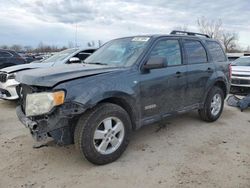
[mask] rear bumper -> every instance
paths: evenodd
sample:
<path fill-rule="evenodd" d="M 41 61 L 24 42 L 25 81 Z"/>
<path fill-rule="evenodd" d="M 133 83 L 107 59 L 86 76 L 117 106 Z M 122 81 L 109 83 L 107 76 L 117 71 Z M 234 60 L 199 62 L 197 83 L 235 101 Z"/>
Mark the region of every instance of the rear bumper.
<path fill-rule="evenodd" d="M 0 98 L 2 99 L 11 100 L 15 100 L 19 98 L 19 96 L 18 96 L 16 88 L 19 84 L 20 83 L 15 80 L 15 79 L 12 79 L 8 80 L 4 83 L 0 82 Z"/>

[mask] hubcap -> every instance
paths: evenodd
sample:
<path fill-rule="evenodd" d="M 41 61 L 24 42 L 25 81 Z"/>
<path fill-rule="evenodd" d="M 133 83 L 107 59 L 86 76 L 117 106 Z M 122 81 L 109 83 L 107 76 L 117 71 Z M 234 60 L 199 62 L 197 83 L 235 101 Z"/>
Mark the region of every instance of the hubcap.
<path fill-rule="evenodd" d="M 213 116 L 219 115 L 217 114 L 219 113 L 221 109 L 222 101 L 221 96 L 218 94 L 214 95 L 214 96 L 211 103 L 211 112 Z"/>
<path fill-rule="evenodd" d="M 110 154 L 117 150 L 121 144 L 124 138 L 124 132 L 125 134 L 124 125 L 121 120 L 115 117 L 110 117 L 105 119 L 97 126 L 97 127 L 94 133 L 93 141 L 94 143 L 95 149 L 100 153 L 105 155 Z"/>

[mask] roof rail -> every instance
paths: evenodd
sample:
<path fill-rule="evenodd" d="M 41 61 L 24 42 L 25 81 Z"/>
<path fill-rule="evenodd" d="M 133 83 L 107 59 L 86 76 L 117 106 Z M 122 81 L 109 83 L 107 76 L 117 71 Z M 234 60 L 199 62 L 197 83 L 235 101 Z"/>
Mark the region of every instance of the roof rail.
<path fill-rule="evenodd" d="M 202 36 L 208 38 L 212 38 L 210 37 L 206 34 L 192 32 L 182 31 L 177 30 L 173 30 L 170 34 L 184 34 L 192 36 Z"/>

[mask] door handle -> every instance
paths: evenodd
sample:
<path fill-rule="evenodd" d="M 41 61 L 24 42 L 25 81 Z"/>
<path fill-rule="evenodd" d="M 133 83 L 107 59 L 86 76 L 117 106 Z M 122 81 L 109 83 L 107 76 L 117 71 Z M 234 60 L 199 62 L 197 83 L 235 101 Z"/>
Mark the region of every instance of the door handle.
<path fill-rule="evenodd" d="M 182 75 L 182 73 L 178 71 L 177 71 L 175 76 L 178 78 L 180 78 Z"/>
<path fill-rule="evenodd" d="M 209 67 L 207 70 L 208 73 L 212 73 L 213 71 L 213 69 Z"/>

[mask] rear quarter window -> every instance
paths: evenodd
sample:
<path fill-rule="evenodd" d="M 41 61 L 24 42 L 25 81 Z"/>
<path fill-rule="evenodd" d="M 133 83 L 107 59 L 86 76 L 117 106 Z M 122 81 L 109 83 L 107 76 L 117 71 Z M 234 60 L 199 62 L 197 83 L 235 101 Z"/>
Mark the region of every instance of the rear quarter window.
<path fill-rule="evenodd" d="M 217 62 L 221 62 L 226 61 L 226 57 L 222 48 L 218 42 L 212 41 L 206 41 L 208 49 L 212 57 L 213 61 Z"/>

